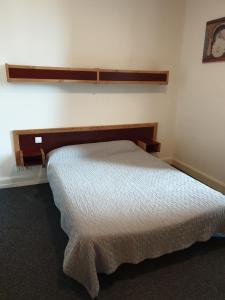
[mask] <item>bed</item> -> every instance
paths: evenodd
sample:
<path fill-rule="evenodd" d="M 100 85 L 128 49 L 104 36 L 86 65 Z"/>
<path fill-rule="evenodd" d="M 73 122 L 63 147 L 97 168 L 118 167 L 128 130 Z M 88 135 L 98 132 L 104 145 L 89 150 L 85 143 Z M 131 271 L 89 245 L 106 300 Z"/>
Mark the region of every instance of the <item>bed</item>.
<path fill-rule="evenodd" d="M 49 182 L 53 193 L 55 203 L 61 213 L 61 226 L 68 236 L 69 240 L 65 251 L 63 267 L 65 273 L 79 282 L 85 287 L 92 298 L 97 297 L 99 289 L 98 273 L 113 273 L 121 263 L 138 263 L 148 258 L 153 258 L 188 247 L 197 241 L 206 241 L 216 232 L 225 232 L 225 196 L 181 172 L 152 155 L 144 151 L 131 141 L 125 140 L 94 143 L 61 147 L 52 151 L 48 154 L 47 173 Z"/>

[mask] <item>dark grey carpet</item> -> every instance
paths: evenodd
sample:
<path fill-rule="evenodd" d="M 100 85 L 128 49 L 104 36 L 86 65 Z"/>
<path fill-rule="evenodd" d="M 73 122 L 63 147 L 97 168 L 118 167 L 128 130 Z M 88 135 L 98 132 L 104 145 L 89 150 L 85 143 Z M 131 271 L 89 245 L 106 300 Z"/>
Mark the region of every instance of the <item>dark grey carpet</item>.
<path fill-rule="evenodd" d="M 50 187 L 46 184 L 34 186 L 0 190 L 0 300 L 43 300 L 47 299 L 62 300 L 90 299 L 84 288 L 73 280 L 62 273 L 63 252 L 67 242 L 67 238 L 60 227 L 60 214 L 54 205 Z M 121 300 L 140 300 L 144 299 L 157 300 L 178 300 L 212 299 L 225 300 L 225 238 L 213 238 L 208 242 L 195 244 L 191 248 L 156 259 L 146 261 L 138 265 L 123 265 L 111 276 L 99 275 L 101 288 L 98 300 L 104 300 L 116 299 Z"/>

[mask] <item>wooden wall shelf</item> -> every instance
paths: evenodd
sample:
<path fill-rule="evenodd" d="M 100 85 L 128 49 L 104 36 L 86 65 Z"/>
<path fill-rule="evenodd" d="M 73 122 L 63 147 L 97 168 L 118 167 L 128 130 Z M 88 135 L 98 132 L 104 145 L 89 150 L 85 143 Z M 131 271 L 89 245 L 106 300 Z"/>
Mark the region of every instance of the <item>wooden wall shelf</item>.
<path fill-rule="evenodd" d="M 126 70 L 101 70 L 100 68 L 99 73 L 99 83 L 131 83 L 144 84 L 142 83 L 151 84 L 168 84 L 168 71 L 148 71 Z"/>
<path fill-rule="evenodd" d="M 128 70 L 118 70 L 96 69 L 87 69 L 52 67 L 30 66 L 15 65 L 11 65 L 7 64 L 4 66 L 6 67 L 7 81 L 10 82 L 35 82 L 58 83 L 122 83 L 145 84 L 159 84 L 164 85 L 168 84 L 169 71 L 150 71 Z"/>
<path fill-rule="evenodd" d="M 61 83 L 59 82 L 78 83 L 82 82 L 89 83 L 97 83 L 97 74 L 96 69 L 81 69 L 65 68 L 43 67 L 32 66 L 10 65 L 6 64 L 7 81 L 12 82 L 38 82 Z"/>

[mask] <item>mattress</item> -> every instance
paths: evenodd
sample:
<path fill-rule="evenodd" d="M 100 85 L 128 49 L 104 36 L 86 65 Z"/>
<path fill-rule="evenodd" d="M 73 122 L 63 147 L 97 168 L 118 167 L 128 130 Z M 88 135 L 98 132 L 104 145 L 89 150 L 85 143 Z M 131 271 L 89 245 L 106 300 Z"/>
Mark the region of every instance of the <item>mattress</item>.
<path fill-rule="evenodd" d="M 225 196 L 170 166 L 154 156 L 147 153 L 130 141 L 113 141 L 107 142 L 68 146 L 54 150 L 49 154 L 47 172 L 55 203 L 61 213 L 61 226 L 69 238 L 64 256 L 63 269 L 65 273 L 79 282 L 86 288 L 92 298 L 98 296 L 99 288 L 98 273 L 102 272 L 108 274 L 114 272 L 121 263 L 138 263 L 148 258 L 155 258 L 167 253 L 186 248 L 197 241 L 206 241 L 216 232 L 225 232 Z"/>

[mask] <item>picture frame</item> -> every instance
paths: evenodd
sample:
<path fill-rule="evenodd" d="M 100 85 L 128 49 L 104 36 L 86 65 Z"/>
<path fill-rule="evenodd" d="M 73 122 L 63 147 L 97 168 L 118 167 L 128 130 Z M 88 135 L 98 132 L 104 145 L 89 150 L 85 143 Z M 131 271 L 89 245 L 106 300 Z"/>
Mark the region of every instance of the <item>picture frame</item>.
<path fill-rule="evenodd" d="M 206 28 L 204 46 L 202 62 L 204 63 L 211 62 L 225 61 L 225 17 L 209 21 L 206 24 Z"/>

